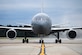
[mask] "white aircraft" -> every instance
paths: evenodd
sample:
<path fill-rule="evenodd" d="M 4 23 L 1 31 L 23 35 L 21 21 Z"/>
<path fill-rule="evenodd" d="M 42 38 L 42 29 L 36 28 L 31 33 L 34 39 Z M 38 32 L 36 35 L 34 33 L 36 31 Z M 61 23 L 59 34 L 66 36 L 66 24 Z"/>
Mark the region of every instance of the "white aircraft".
<path fill-rule="evenodd" d="M 12 39 L 16 38 L 17 34 L 16 30 L 18 29 L 19 30 L 24 30 L 29 31 L 29 30 L 34 32 L 35 34 L 39 34 L 37 35 L 42 39 L 40 39 L 39 43 L 43 43 L 44 41 L 42 38 L 44 37 L 42 36 L 48 35 L 52 33 L 58 33 L 54 35 L 58 38 L 54 41 L 57 43 L 59 43 L 57 42 L 61 43 L 61 39 L 60 38 L 59 33 L 65 31 L 69 31 L 67 33 L 68 37 L 72 39 L 76 38 L 77 33 L 76 33 L 75 29 L 82 29 L 82 28 L 57 28 L 52 26 L 52 23 L 50 18 L 47 14 L 43 12 L 43 1 L 42 4 L 41 12 L 35 15 L 32 19 L 31 27 L 8 27 L 0 26 L 0 28 L 8 29 L 7 33 L 6 31 L 6 36 L 11 39 Z M 23 43 L 27 42 L 28 44 L 29 40 L 27 38 L 26 40 L 26 36 L 22 41 Z M 42 37 L 40 37 L 41 35 Z"/>

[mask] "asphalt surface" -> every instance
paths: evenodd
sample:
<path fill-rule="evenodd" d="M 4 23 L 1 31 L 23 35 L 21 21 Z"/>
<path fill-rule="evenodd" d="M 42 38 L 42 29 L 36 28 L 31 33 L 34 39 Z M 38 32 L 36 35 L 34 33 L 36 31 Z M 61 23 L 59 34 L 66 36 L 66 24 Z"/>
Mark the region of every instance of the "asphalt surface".
<path fill-rule="evenodd" d="M 14 40 L 12 40 L 4 38 L 0 38 L 0 55 L 39 55 L 41 51 L 41 47 L 42 48 L 40 43 L 37 42 L 39 42 L 39 38 L 33 38 L 31 39 L 30 37 L 29 43 L 22 43 L 22 39 L 20 38 L 18 38 Z M 44 42 L 45 47 L 45 51 L 44 49 L 46 55 L 82 55 L 82 39 L 69 40 L 67 39 L 62 39 L 62 43 L 61 44 L 59 43 L 56 44 L 54 41 L 56 40 L 53 38 L 44 38 L 45 44 Z"/>

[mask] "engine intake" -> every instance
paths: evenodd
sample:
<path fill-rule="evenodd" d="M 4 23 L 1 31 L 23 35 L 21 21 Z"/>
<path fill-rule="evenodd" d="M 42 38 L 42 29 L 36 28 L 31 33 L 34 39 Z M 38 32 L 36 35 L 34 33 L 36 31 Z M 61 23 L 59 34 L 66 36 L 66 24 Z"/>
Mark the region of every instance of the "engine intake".
<path fill-rule="evenodd" d="M 68 31 L 67 34 L 68 38 L 72 39 L 76 38 L 77 34 L 76 31 L 72 30 Z"/>
<path fill-rule="evenodd" d="M 17 34 L 16 30 L 13 30 L 11 29 L 6 32 L 6 36 L 11 39 L 12 39 L 16 38 Z"/>

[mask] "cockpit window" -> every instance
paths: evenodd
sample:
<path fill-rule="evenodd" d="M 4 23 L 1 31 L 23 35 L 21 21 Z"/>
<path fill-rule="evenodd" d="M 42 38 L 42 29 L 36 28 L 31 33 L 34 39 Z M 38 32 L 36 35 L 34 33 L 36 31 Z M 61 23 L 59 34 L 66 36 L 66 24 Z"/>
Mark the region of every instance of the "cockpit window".
<path fill-rule="evenodd" d="M 49 16 L 48 16 L 44 14 L 37 14 L 39 15 L 35 15 L 33 20 L 36 21 L 44 21 L 49 20 Z"/>
<path fill-rule="evenodd" d="M 38 16 L 34 18 L 36 19 L 34 20 L 40 21 L 44 20 L 44 21 L 49 18 L 45 16 Z"/>

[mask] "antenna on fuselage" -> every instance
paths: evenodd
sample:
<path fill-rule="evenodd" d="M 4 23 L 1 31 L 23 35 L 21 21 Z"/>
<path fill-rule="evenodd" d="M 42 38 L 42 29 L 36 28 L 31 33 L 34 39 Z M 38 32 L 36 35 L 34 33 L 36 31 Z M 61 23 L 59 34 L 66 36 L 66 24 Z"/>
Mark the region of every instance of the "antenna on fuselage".
<path fill-rule="evenodd" d="M 44 3 L 44 2 L 45 1 L 41 0 L 41 13 L 43 13 Z"/>

